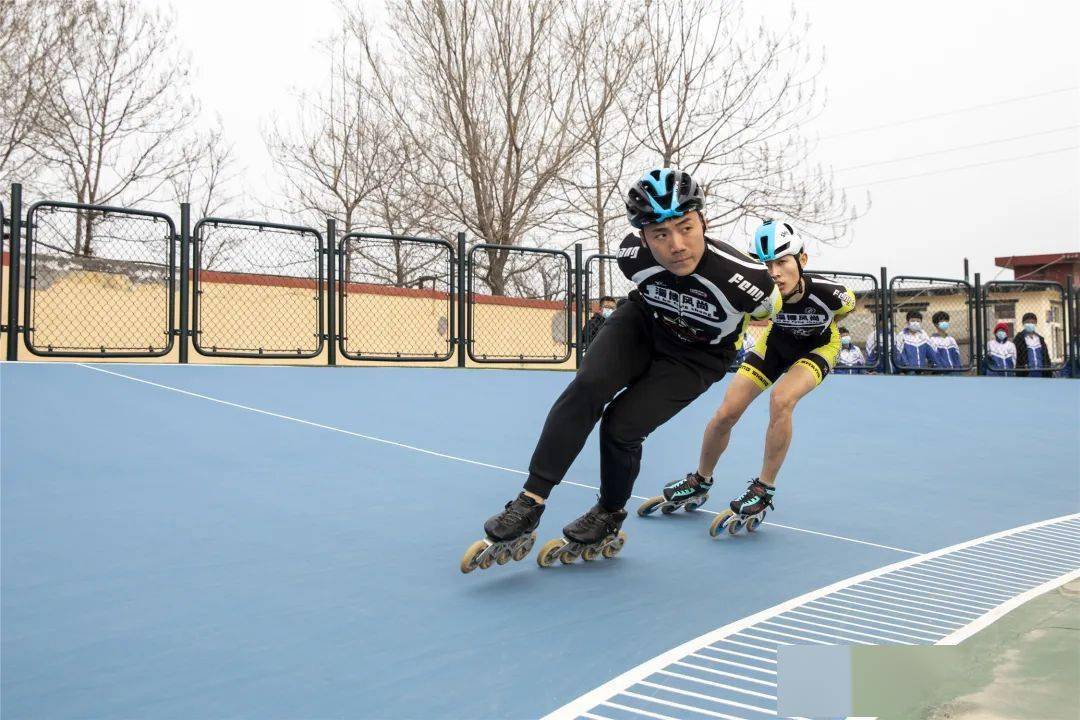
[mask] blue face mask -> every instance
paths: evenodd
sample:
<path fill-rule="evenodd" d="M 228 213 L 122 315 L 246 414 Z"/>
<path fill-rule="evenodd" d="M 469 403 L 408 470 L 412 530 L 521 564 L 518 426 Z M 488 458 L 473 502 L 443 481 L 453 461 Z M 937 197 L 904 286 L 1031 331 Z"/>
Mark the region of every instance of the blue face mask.
<path fill-rule="evenodd" d="M 947 330 L 950 326 L 950 323 L 947 321 L 942 321 L 938 323 L 938 328 L 943 331 Z"/>
<path fill-rule="evenodd" d="M 1004 331 L 1000 331 L 1000 330 L 995 333 L 996 338 L 1000 341 L 1004 341 L 1006 339 L 1007 335 L 1008 334 Z"/>
<path fill-rule="evenodd" d="M 609 308 L 603 308 L 601 312 L 602 312 L 602 316 L 605 318 L 609 318 L 613 312 L 613 309 Z"/>
<path fill-rule="evenodd" d="M 1033 323 L 1025 323 L 1024 328 L 1025 332 L 1032 333 L 1036 332 L 1036 325 Z"/>
<path fill-rule="evenodd" d="M 842 345 L 846 347 L 851 345 L 851 338 L 847 336 L 843 336 L 841 340 Z"/>

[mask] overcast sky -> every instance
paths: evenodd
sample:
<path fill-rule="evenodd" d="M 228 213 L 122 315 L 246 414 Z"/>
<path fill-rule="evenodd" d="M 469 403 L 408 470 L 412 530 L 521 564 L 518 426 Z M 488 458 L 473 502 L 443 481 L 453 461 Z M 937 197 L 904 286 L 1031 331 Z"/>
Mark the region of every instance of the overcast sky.
<path fill-rule="evenodd" d="M 1080 250 L 1080 58 L 1075 35 L 1080 23 L 1080 2 L 923 0 L 893 3 L 840 0 L 804 0 L 796 5 L 812 22 L 810 42 L 825 49 L 826 63 L 822 79 L 830 100 L 824 114 L 805 129 L 809 136 L 818 138 L 817 161 L 836 170 L 836 183 L 861 202 L 869 190 L 873 208 L 855 224 L 846 248 L 815 248 L 812 266 L 876 272 L 884 264 L 890 272 L 959 277 L 964 256 L 971 258 L 972 271 L 995 277 L 994 256 Z M 195 72 L 194 89 L 208 113 L 218 113 L 246 171 L 245 187 L 265 204 L 276 185 L 260 132 L 275 115 L 286 121 L 293 116 L 293 92 L 319 84 L 327 66 L 316 45 L 335 30 L 336 11 L 332 0 L 283 3 L 240 0 L 185 0 L 174 4 L 178 37 L 191 54 Z M 769 22 L 785 23 L 791 4 L 785 0 L 756 0 L 746 14 L 762 13 Z M 147 4 L 167 6 L 165 0 L 144 0 Z M 370 2 L 374 17 L 380 16 L 377 2 Z M 896 162 L 884 162 L 915 155 L 927 156 Z"/>

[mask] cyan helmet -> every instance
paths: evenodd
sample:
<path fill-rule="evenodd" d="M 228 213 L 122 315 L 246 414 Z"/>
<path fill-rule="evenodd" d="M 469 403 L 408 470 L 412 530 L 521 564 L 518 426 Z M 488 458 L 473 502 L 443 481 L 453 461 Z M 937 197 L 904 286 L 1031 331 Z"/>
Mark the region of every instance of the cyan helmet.
<path fill-rule="evenodd" d="M 633 227 L 640 229 L 649 224 L 662 222 L 671 218 L 681 217 L 689 212 L 704 209 L 704 192 L 689 173 L 671 168 L 661 168 L 649 171 L 631 186 L 627 193 L 626 202 L 627 217 Z"/>
<path fill-rule="evenodd" d="M 803 241 L 795 232 L 790 224 L 776 221 L 770 219 L 765 221 L 756 231 L 749 250 L 750 255 L 761 262 L 773 261 L 785 256 L 793 256 L 798 257 L 804 250 Z"/>

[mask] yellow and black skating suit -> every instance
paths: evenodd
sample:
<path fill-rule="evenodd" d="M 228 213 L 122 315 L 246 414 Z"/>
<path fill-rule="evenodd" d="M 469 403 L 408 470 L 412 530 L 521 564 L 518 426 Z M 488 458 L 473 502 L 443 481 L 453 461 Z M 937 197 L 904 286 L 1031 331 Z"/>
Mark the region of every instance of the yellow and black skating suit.
<path fill-rule="evenodd" d="M 792 366 L 801 365 L 811 371 L 819 384 L 834 366 L 841 346 L 837 321 L 852 311 L 856 302 L 854 293 L 843 285 L 808 273 L 803 276 L 804 292 L 798 300 L 785 301 L 780 310 L 769 325 L 748 351 L 737 373 L 750 379 L 763 389 L 767 388 Z"/>

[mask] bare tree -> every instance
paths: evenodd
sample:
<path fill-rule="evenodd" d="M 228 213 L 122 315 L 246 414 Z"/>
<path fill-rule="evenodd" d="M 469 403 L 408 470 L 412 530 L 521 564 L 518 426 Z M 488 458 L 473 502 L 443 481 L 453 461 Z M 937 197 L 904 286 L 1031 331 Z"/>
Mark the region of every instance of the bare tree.
<path fill-rule="evenodd" d="M 581 157 L 561 183 L 562 199 L 573 211 L 562 217 L 556 227 L 586 238 L 602 254 L 608 254 L 612 227 L 625 217 L 622 194 L 626 163 L 633 158 L 639 144 L 628 126 L 641 108 L 641 96 L 627 92 L 644 65 L 642 61 L 644 41 L 637 15 L 628 11 L 626 6 L 615 6 L 596 0 L 586 0 L 571 6 L 567 23 L 569 28 L 565 51 L 571 62 L 584 70 L 575 79 L 577 100 L 575 130 L 582 139 Z M 599 295 L 606 294 L 606 280 L 601 272 L 599 280 Z"/>
<path fill-rule="evenodd" d="M 231 210 L 240 195 L 234 190 L 238 174 L 233 146 L 227 142 L 220 119 L 204 136 L 196 136 L 183 151 L 184 163 L 180 171 L 170 179 L 174 203 L 191 203 L 194 218 L 220 217 L 224 215 L 236 216 Z M 200 264 L 203 269 L 213 269 L 225 260 L 225 254 L 233 238 L 229 234 L 217 233 L 201 249 Z"/>
<path fill-rule="evenodd" d="M 294 131 L 285 132 L 276 127 L 267 134 L 266 143 L 277 166 L 283 172 L 286 193 L 295 210 L 318 218 L 333 217 L 340 219 L 344 232 L 349 232 L 361 219 L 361 206 L 380 179 L 375 165 L 388 141 L 388 131 L 378 120 L 378 109 L 369 89 L 368 70 L 363 62 L 355 61 L 363 56 L 352 47 L 350 35 L 343 33 L 328 43 L 326 49 L 330 62 L 327 87 L 321 91 L 300 93 L 297 99 L 298 112 Z"/>
<path fill-rule="evenodd" d="M 204 135 L 195 137 L 183 151 L 183 164 L 179 171 L 169 179 L 174 201 L 178 203 L 191 203 L 196 217 L 219 217 L 230 209 L 239 197 L 234 185 L 238 176 L 234 148 L 226 139 L 220 120 Z"/>
<path fill-rule="evenodd" d="M 376 233 L 399 235 L 431 234 L 434 230 L 434 218 L 424 202 L 425 194 L 412 187 L 417 173 L 417 156 L 380 106 L 379 98 L 372 94 L 373 81 L 366 55 L 361 49 L 369 28 L 361 10 L 341 6 L 343 31 L 324 46 L 330 59 L 327 89 L 300 95 L 298 119 L 294 132 L 271 131 L 265 139 L 278 167 L 284 171 L 287 194 L 296 210 L 313 218 L 335 217 L 341 221 L 344 233 L 363 230 Z M 406 288 L 432 278 L 434 270 L 431 250 L 403 241 L 347 242 L 343 280 L 387 283 Z"/>
<path fill-rule="evenodd" d="M 646 100 L 639 121 L 630 125 L 655 164 L 674 165 L 695 175 L 710 197 L 711 227 L 741 223 L 745 218 L 781 215 L 797 222 L 804 233 L 828 241 L 842 235 L 855 210 L 842 193 L 835 193 L 831 177 L 809 163 L 810 145 L 800 133 L 800 125 L 820 111 L 823 101 L 816 86 L 822 60 L 806 46 L 807 27 L 793 10 L 789 25 L 777 31 L 761 25 L 753 35 L 744 34 L 742 7 L 738 0 L 656 0 L 646 3 L 642 21 L 648 41 L 645 57 L 647 67 L 637 92 Z"/>
<path fill-rule="evenodd" d="M 5 185 L 11 182 L 38 183 L 41 158 L 32 150 L 41 131 L 45 102 L 57 89 L 64 76 L 61 71 L 62 51 L 74 30 L 76 16 L 73 9 L 56 0 L 0 0 L 0 88 L 4 88 L 0 95 L 0 184 Z"/>
<path fill-rule="evenodd" d="M 64 38 L 59 69 L 64 81 L 43 105 L 44 127 L 37 153 L 60 173 L 64 188 L 80 203 L 103 204 L 122 202 L 136 204 L 154 196 L 182 170 L 185 158 L 175 148 L 194 115 L 194 102 L 187 93 L 188 64 L 175 50 L 170 23 L 161 14 L 146 12 L 131 0 L 88 0 L 77 7 L 79 19 L 75 32 Z M 93 214 L 80 212 L 74 253 L 91 256 Z"/>
<path fill-rule="evenodd" d="M 376 69 L 382 98 L 424 162 L 424 171 L 418 180 L 431 197 L 439 222 L 460 225 L 494 247 L 488 250 L 481 277 L 496 295 L 505 293 L 509 249 L 566 210 L 565 204 L 552 202 L 553 185 L 577 155 L 583 140 L 574 130 L 577 78 L 583 70 L 563 55 L 565 0 L 398 0 L 390 5 L 393 56 L 408 59 L 393 65 L 382 64 L 370 34 L 364 43 Z"/>

